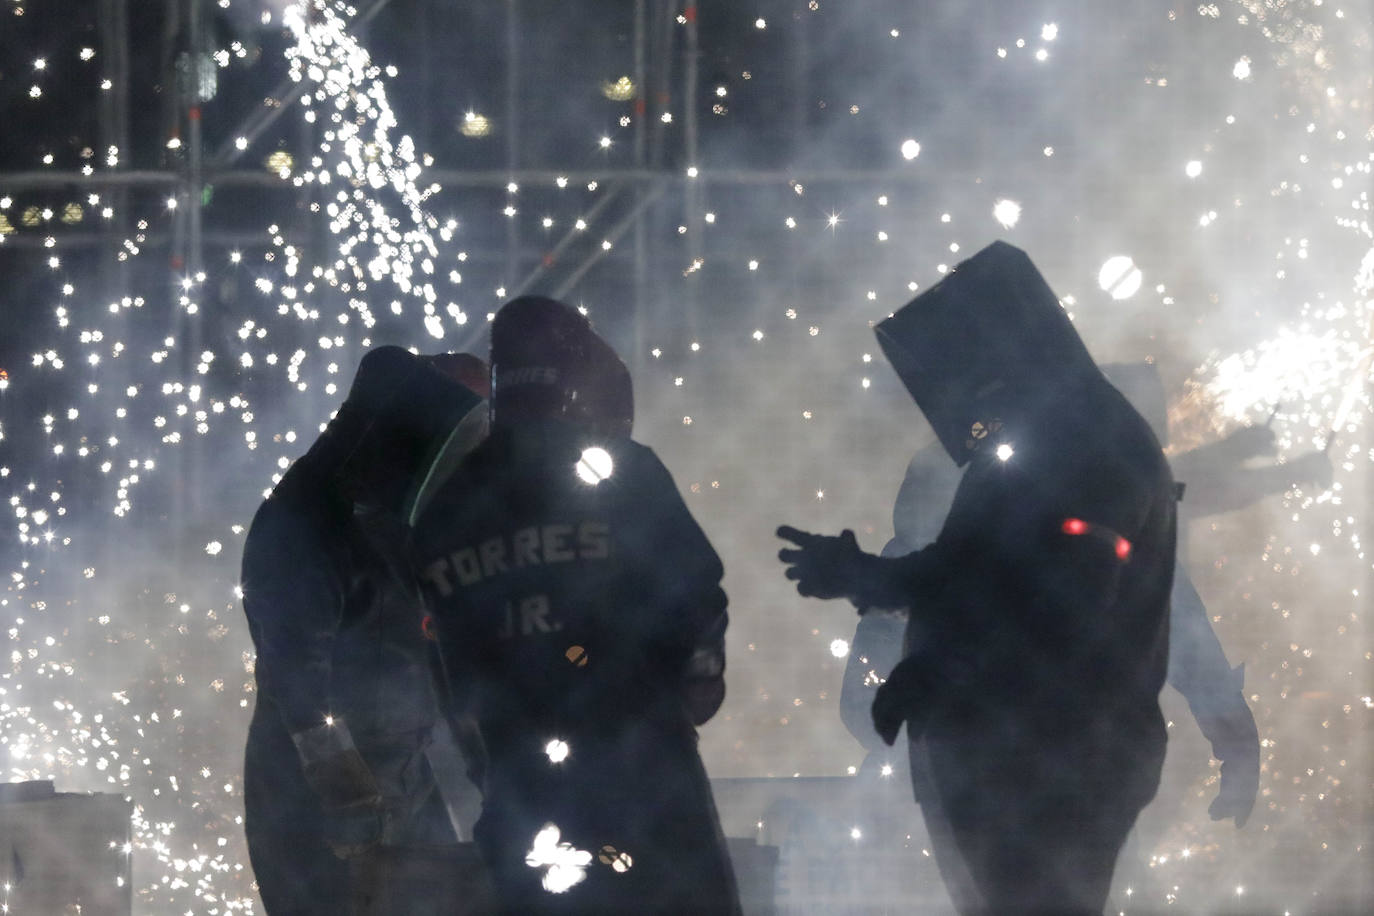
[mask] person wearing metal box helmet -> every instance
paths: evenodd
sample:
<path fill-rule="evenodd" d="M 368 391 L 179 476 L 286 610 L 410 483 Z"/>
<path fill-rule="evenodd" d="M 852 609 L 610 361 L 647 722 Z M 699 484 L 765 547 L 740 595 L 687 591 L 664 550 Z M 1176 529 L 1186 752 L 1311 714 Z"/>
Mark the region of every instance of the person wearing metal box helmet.
<path fill-rule="evenodd" d="M 429 360 L 395 347 L 380 347 L 364 355 L 345 401 L 307 453 L 292 464 L 253 518 L 245 543 L 242 567 L 243 606 L 255 646 L 257 697 L 245 754 L 245 832 L 261 898 L 270 916 L 377 912 L 366 902 L 407 849 L 452 847 L 457 841 L 425 753 L 440 714 L 430 644 L 423 636 L 419 601 L 403 560 L 400 513 L 412 479 L 430 450 L 465 416 L 485 406 L 479 394 L 451 380 Z M 421 902 L 390 893 L 383 912 L 412 915 L 433 912 L 442 901 Z"/>
<path fill-rule="evenodd" d="M 492 429 L 434 497 L 413 528 L 412 559 L 438 634 L 440 650 L 455 696 L 470 697 L 488 755 L 483 810 L 475 830 L 505 913 L 738 914 L 735 884 L 706 775 L 697 751 L 696 727 L 710 719 L 724 698 L 724 635 L 727 619 L 720 561 L 654 453 L 629 438 L 634 413 L 630 377 L 622 362 L 574 308 L 547 298 L 521 297 L 502 307 L 492 324 Z"/>
<path fill-rule="evenodd" d="M 956 464 L 967 466 L 935 543 L 906 557 L 885 558 L 863 553 L 849 530 L 834 538 L 782 527 L 778 533 L 799 546 L 779 552 L 802 596 L 849 598 L 862 612 L 897 608 L 911 615 L 906 655 L 874 697 L 873 716 L 878 733 L 890 744 L 905 721 L 910 739 L 924 738 L 932 783 L 981 901 L 974 912 L 1005 914 L 1100 914 L 1118 853 L 1138 813 L 1157 788 L 1167 734 L 1157 700 L 1165 678 L 1176 527 L 1174 484 L 1161 449 L 1145 420 L 1102 376 L 1049 288 L 1023 252 L 995 242 L 876 328 L 880 345 Z"/>
<path fill-rule="evenodd" d="M 1259 741 L 1254 719 L 1241 691 L 1243 665 L 1232 669 L 1181 560 L 1176 562 L 1171 600 L 1168 684 L 1185 696 L 1198 726 L 1211 745 L 1213 756 L 1222 761 L 1219 792 L 1208 809 L 1214 819 L 1234 818 L 1238 828 L 1245 825 L 1258 793 Z M 870 614 L 859 618 L 842 682 L 840 713 L 846 728 L 870 753 L 859 773 L 877 791 L 886 780 L 873 780 L 878 765 L 898 763 L 907 754 L 886 748 L 873 723 L 870 709 L 875 691 L 902 658 L 904 620 L 889 614 Z M 883 548 L 882 556 L 904 556 L 935 541 L 963 472 L 937 442 L 919 449 L 910 460 L 893 509 L 894 538 Z M 913 757 L 912 784 L 930 835 L 937 864 L 957 908 L 976 911 L 977 896 L 945 824 L 938 794 L 931 786 L 924 752 Z M 1148 363 L 1103 364 L 1102 373 L 1141 413 L 1162 445 L 1167 443 L 1166 396 L 1156 367 Z M 1239 461 L 1220 461 L 1213 446 L 1176 456 L 1170 465 L 1193 467 L 1196 475 L 1187 498 L 1179 505 L 1180 519 L 1200 489 L 1203 504 L 1215 504 L 1213 480 L 1239 474 L 1253 487 L 1244 495 L 1248 502 L 1265 495 L 1264 481 L 1238 467 Z M 1289 476 L 1272 476 L 1283 484 L 1312 475 L 1311 459 L 1301 458 L 1284 466 Z M 1231 438 L 1264 441 L 1261 430 L 1246 428 Z M 1248 449 L 1237 453 L 1241 461 L 1254 453 Z"/>

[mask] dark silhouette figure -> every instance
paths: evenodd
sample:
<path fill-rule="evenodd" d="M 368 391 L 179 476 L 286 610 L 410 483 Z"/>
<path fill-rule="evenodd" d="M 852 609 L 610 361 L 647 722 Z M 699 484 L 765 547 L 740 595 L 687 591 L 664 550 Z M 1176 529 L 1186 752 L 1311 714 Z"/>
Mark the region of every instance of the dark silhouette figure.
<path fill-rule="evenodd" d="M 1166 737 L 1157 697 L 1165 678 L 1176 526 L 1174 485 L 1161 449 L 1144 418 L 1102 377 L 1049 288 L 1021 251 L 997 242 L 877 327 L 880 345 L 956 463 L 967 466 L 935 543 L 905 557 L 883 558 L 860 552 L 851 531 L 832 538 L 781 527 L 779 534 L 800 546 L 779 552 L 803 596 L 849 598 L 862 612 L 903 608 L 910 616 L 904 657 L 877 692 L 872 711 L 877 733 L 890 744 L 904 721 L 910 737 L 924 737 L 930 782 L 979 898 L 975 912 L 1003 914 L 1100 914 L 1108 891 L 1116 857 L 1138 813 L 1156 791 Z"/>
<path fill-rule="evenodd" d="M 1211 745 L 1213 756 L 1222 761 L 1220 789 L 1209 810 L 1214 819 L 1234 818 L 1238 827 L 1245 825 L 1258 793 L 1259 741 L 1254 719 L 1242 693 L 1243 665 L 1231 668 L 1196 590 L 1181 563 L 1176 563 L 1171 601 L 1168 683 L 1186 698 L 1198 726 Z M 870 708 L 877 689 L 901 659 L 906 620 L 892 614 L 868 614 L 859 619 L 842 683 L 839 713 L 849 732 L 870 752 L 858 774 L 872 786 L 874 804 L 890 803 L 888 780 L 910 758 L 912 784 L 934 848 L 934 855 L 952 899 L 961 912 L 978 912 L 979 898 L 953 840 L 929 773 L 928 752 L 920 740 L 888 750 L 874 728 Z M 1199 503 L 1205 509 L 1194 516 L 1230 510 L 1297 481 L 1329 481 L 1331 467 L 1322 453 L 1311 453 L 1279 466 L 1241 467 L 1252 459 L 1272 453 L 1274 433 L 1265 427 L 1247 427 L 1219 441 L 1174 457 L 1173 468 L 1189 468 L 1190 487 L 1179 509 L 1181 517 Z M 917 451 L 910 460 L 893 508 L 894 536 L 882 550 L 883 557 L 905 556 L 935 541 L 963 472 L 937 443 Z M 1145 417 L 1162 444 L 1167 442 L 1166 398 L 1157 370 L 1150 363 L 1104 365 L 1103 372 Z M 1231 482 L 1238 478 L 1253 489 L 1245 490 Z"/>
<path fill-rule="evenodd" d="M 694 730 L 714 714 L 724 697 L 724 636 L 727 620 L 721 563 L 653 452 L 629 439 L 633 413 L 631 384 L 624 365 L 577 311 L 553 300 L 525 296 L 504 306 L 492 324 L 493 399 L 491 435 L 462 462 L 415 522 L 412 553 L 454 696 L 469 698 L 488 754 L 483 811 L 475 830 L 505 913 L 626 913 L 737 914 L 734 880 Z"/>
<path fill-rule="evenodd" d="M 344 404 L 307 453 L 293 463 L 254 517 L 245 542 L 242 571 L 243 604 L 256 650 L 257 700 L 249 732 L 245 763 L 245 826 L 253 868 L 266 911 L 273 916 L 352 913 L 360 891 L 349 875 L 380 849 L 457 843 L 425 754 L 438 713 L 432 644 L 423 637 L 420 604 L 405 562 L 400 514 L 410 481 L 429 451 L 481 398 L 445 376 L 427 360 L 390 346 L 365 355 Z M 390 913 L 431 912 L 405 900 L 393 900 Z"/>
<path fill-rule="evenodd" d="M 1255 722 L 1243 695 L 1243 665 L 1232 669 L 1209 621 L 1203 603 L 1180 561 L 1176 566 L 1171 603 L 1168 683 L 1185 697 L 1199 727 L 1212 746 L 1212 755 L 1223 762 L 1220 789 L 1209 810 L 1214 819 L 1234 818 L 1238 827 L 1246 823 L 1258 791 L 1259 743 Z M 1240 466 L 1251 458 L 1273 453 L 1273 433 L 1266 427 L 1247 427 L 1221 440 L 1174 457 L 1174 472 L 1187 467 L 1191 484 L 1178 513 L 1200 515 L 1231 510 L 1295 482 L 1329 480 L 1330 467 L 1323 453 L 1310 453 L 1286 464 L 1249 468 Z M 901 658 L 904 621 L 891 615 L 868 615 L 859 620 L 844 677 L 841 695 L 841 716 L 848 730 L 866 748 L 888 763 L 893 759 L 874 729 L 869 711 L 875 690 Z M 884 547 L 883 556 L 903 556 L 935 541 L 962 473 L 940 446 L 934 444 L 917 452 L 911 459 L 894 507 L 894 538 Z M 1161 443 L 1167 443 L 1167 417 L 1164 390 L 1153 364 L 1105 364 L 1103 372 L 1146 418 Z M 939 800 L 928 796 L 920 799 L 924 808 L 935 808 Z M 1238 478 L 1253 489 L 1244 492 L 1232 482 Z M 1187 512 L 1198 503 L 1205 511 Z"/>

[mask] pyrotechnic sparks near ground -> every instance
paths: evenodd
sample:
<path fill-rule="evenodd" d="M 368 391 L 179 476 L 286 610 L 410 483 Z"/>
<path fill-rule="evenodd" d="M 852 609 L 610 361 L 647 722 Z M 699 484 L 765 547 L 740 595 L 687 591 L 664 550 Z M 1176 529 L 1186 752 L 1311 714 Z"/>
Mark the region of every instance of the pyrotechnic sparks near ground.
<path fill-rule="evenodd" d="M 663 166 L 682 202 L 648 230 L 667 267 L 653 280 L 666 317 L 624 337 L 640 394 L 640 436 L 660 450 L 726 560 L 733 603 L 729 703 L 702 737 L 708 766 L 721 775 L 840 774 L 863 757 L 841 732 L 834 707 L 853 622 L 825 610 L 796 607 L 762 543 L 783 516 L 822 531 L 854 526 L 869 549 L 881 547 L 902 467 L 923 433 L 873 352 L 869 326 L 993 237 L 1003 236 L 1050 260 L 1052 279 L 1100 358 L 1157 360 L 1174 396 L 1178 447 L 1203 443 L 1247 423 L 1272 425 L 1283 460 L 1324 447 L 1334 463 L 1331 487 L 1293 486 L 1255 510 L 1207 520 L 1189 535 L 1195 571 L 1229 656 L 1247 663 L 1246 689 L 1264 742 L 1260 805 L 1245 832 L 1205 820 L 1216 777 L 1183 709 L 1171 729 L 1182 754 L 1132 865 L 1123 861 L 1122 912 L 1220 907 L 1204 875 L 1228 875 L 1228 895 L 1318 913 L 1309 892 L 1369 865 L 1371 668 L 1366 612 L 1369 483 L 1374 477 L 1368 382 L 1374 350 L 1374 247 L 1370 210 L 1369 4 L 1233 2 L 1155 11 L 1150 36 L 1178 47 L 1165 54 L 1083 37 L 1088 21 L 1004 18 L 977 37 L 993 87 L 1019 83 L 1041 100 L 1075 67 L 1111 66 L 1139 78 L 1126 99 L 1082 98 L 1075 112 L 1046 106 L 1042 125 L 958 126 L 972 119 L 928 112 L 871 129 L 891 87 L 829 86 L 823 151 L 774 193 L 745 194 L 721 177 L 735 166 L 725 153 L 753 143 L 748 113 L 760 106 L 818 108 L 818 99 L 793 100 L 763 44 L 722 70 L 698 117 L 731 125 L 717 154 Z M 32 202 L 0 183 L 0 244 L 24 229 L 41 241 L 22 255 L 43 271 L 40 345 L 0 370 L 0 486 L 14 519 L 0 558 L 8 663 L 0 680 L 0 761 L 9 780 L 53 778 L 61 789 L 127 793 L 133 800 L 136 911 L 226 913 L 254 908 L 241 825 L 240 749 L 251 703 L 252 659 L 235 592 L 238 556 L 252 507 L 340 401 L 361 350 L 383 338 L 427 350 L 479 346 L 486 316 L 529 275 L 544 279 L 583 232 L 607 260 L 633 247 L 629 226 L 605 219 L 616 170 L 630 165 L 640 118 L 675 138 L 689 119 L 677 99 L 657 114 L 636 109 L 631 78 L 605 73 L 607 116 L 572 140 L 605 159 L 598 173 L 511 182 L 497 204 L 479 207 L 429 177 L 433 164 L 389 105 L 387 87 L 409 62 L 373 57 L 355 35 L 345 3 L 287 8 L 288 53 L 258 62 L 305 87 L 285 115 L 310 132 L 310 149 L 242 147 L 298 192 L 307 220 L 263 217 L 252 242 L 166 267 L 157 241 L 182 227 L 193 201 L 180 191 L 153 208 L 100 188 L 71 196 L 74 209 Z M 63 81 L 101 93 L 106 52 L 98 46 L 70 60 L 41 55 L 23 75 L 28 103 L 45 106 Z M 475 258 L 465 228 L 515 225 L 548 253 L 543 276 Z M 116 266 L 104 275 L 58 242 L 76 219 L 123 222 L 131 231 L 102 251 Z M 810 3 L 800 17 L 752 14 L 735 25 L 754 42 L 841 22 L 827 4 Z M 464 98 L 448 120 L 473 143 L 505 128 L 493 100 Z M 1120 108 L 1171 128 L 1160 162 L 1134 158 Z M 921 53 L 921 29 L 877 16 L 851 39 Z M 850 185 L 824 171 L 864 155 L 876 129 L 884 167 Z M 228 82 L 248 66 L 237 42 L 213 49 L 211 73 Z M 126 152 L 111 147 L 82 160 L 87 175 L 116 169 Z M 1103 237 L 1061 257 L 1047 241 L 1074 231 Z M 582 300 L 596 321 L 615 307 L 592 288 Z M 833 839 L 849 847 L 874 834 L 844 822 Z M 976 89 L 941 87 L 974 111 Z M 53 167 L 52 152 L 35 148 L 29 168 Z"/>

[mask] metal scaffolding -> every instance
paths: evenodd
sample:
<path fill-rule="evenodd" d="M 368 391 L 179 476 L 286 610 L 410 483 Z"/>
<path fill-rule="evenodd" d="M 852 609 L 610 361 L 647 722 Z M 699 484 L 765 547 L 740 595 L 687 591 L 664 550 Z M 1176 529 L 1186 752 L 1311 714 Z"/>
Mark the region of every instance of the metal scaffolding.
<path fill-rule="evenodd" d="M 522 21 L 520 0 L 505 0 L 504 61 L 505 169 L 429 169 L 426 176 L 444 187 L 500 189 L 510 184 L 599 181 L 606 189 L 584 220 L 613 219 L 601 235 L 612 243 L 631 233 L 635 302 L 648 303 L 650 244 L 646 221 L 660 202 L 675 201 L 684 214 L 689 261 L 703 257 L 704 240 L 697 219 L 707 185 L 782 186 L 806 182 L 885 182 L 900 185 L 920 180 L 908 170 L 820 169 L 703 169 L 692 177 L 669 166 L 668 132 L 659 116 L 668 111 L 676 72 L 680 80 L 681 148 L 673 151 L 689 164 L 697 164 L 698 122 L 696 108 L 700 48 L 695 4 L 682 8 L 676 0 L 635 0 L 633 7 L 633 150 L 631 166 L 589 170 L 530 169 L 521 160 L 520 118 Z M 253 107 L 213 150 L 205 148 L 201 109 L 208 93 L 200 63 L 208 53 L 206 0 L 166 0 L 167 15 L 181 24 L 179 46 L 162 56 L 173 71 L 180 60 L 183 73 L 164 73 L 163 84 L 179 86 L 175 131 L 182 144 L 179 169 L 127 169 L 122 165 L 89 171 L 31 171 L 0 173 L 0 188 L 7 192 L 77 189 L 117 194 L 116 219 L 102 231 L 67 231 L 50 238 L 10 236 L 7 247 L 95 247 L 129 234 L 122 221 L 131 194 L 158 192 L 176 200 L 178 211 L 170 233 L 147 233 L 146 246 L 169 246 L 172 262 L 192 277 L 204 270 L 206 244 L 251 244 L 251 235 L 206 225 L 207 188 L 251 188 L 299 196 L 302 188 L 270 172 L 238 165 L 240 159 L 310 88 L 308 81 L 283 80 Z M 531 252 L 513 219 L 506 224 L 503 258 L 510 296 L 548 280 L 562 294 L 568 294 L 593 266 L 607 257 L 623 257 L 620 251 L 592 250 L 573 262 L 563 263 L 577 233 L 567 232 L 550 250 Z M 100 0 L 98 22 L 113 89 L 101 95 L 99 118 L 101 146 L 127 152 L 129 140 L 129 0 Z M 358 30 L 376 18 L 391 0 L 371 0 L 359 8 L 349 27 Z M 683 18 L 680 67 L 675 67 L 673 31 Z M 490 261 L 498 252 L 478 252 L 478 261 Z"/>

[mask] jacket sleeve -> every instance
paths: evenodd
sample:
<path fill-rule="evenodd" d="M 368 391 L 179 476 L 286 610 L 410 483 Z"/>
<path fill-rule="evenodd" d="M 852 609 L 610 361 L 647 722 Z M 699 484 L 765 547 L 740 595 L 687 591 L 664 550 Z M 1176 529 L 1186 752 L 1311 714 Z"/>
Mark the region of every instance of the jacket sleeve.
<path fill-rule="evenodd" d="M 298 734 L 323 724 L 331 712 L 326 707 L 329 694 L 333 644 L 342 616 L 346 587 L 339 547 L 323 539 L 319 520 L 280 497 L 271 497 L 259 510 L 245 542 L 241 580 L 243 606 L 257 651 L 256 674 L 261 695 L 278 709 L 289 731 Z"/>
<path fill-rule="evenodd" d="M 654 623 L 658 650 L 677 689 L 688 718 L 697 726 L 709 720 L 721 706 L 725 695 L 725 634 L 728 624 L 728 600 L 721 586 L 724 570 L 719 557 L 683 501 L 669 472 L 649 449 L 644 449 L 634 499 L 638 503 L 635 548 L 646 572 L 656 614 L 661 615 Z"/>
<path fill-rule="evenodd" d="M 1253 716 L 1243 696 L 1243 667 L 1231 668 L 1220 643 L 1208 620 L 1202 600 L 1182 567 L 1176 566 L 1171 607 L 1168 682 L 1185 697 L 1202 732 L 1212 745 L 1214 758 L 1224 760 L 1243 755 L 1258 756 L 1258 735 Z"/>

